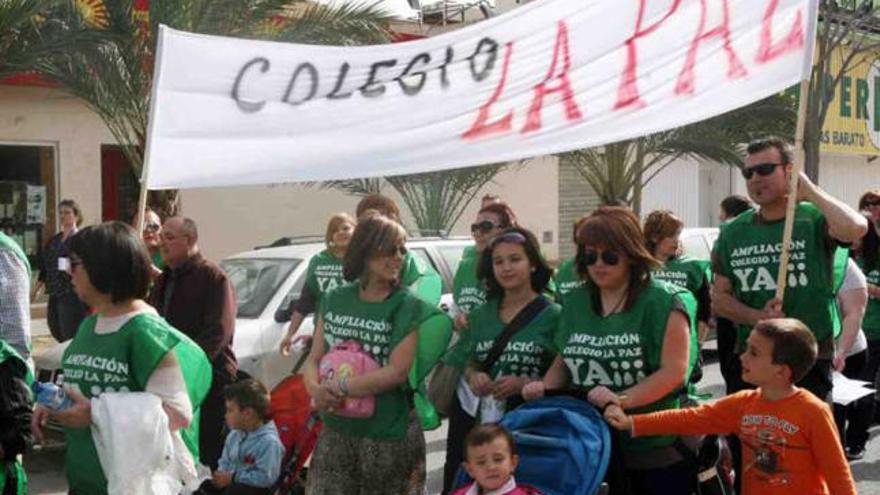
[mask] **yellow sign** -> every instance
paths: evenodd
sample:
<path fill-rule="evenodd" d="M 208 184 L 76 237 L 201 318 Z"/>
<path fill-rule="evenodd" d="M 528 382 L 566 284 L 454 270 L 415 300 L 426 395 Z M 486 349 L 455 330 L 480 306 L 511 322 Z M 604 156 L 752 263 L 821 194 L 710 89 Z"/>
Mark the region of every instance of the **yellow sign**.
<path fill-rule="evenodd" d="M 864 55 L 858 55 L 847 72 L 840 79 L 839 83 L 834 89 L 834 95 L 825 119 L 821 139 L 821 151 L 865 155 L 880 155 L 880 53 L 869 53 Z M 833 52 L 828 75 L 825 76 L 827 87 L 831 85 L 832 75 L 837 74 L 842 63 L 844 50 L 838 49 Z"/>

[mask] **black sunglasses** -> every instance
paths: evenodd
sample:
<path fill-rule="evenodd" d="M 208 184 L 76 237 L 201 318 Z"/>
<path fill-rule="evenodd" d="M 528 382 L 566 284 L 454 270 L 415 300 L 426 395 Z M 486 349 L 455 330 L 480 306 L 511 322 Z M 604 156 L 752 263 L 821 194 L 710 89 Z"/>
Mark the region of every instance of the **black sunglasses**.
<path fill-rule="evenodd" d="M 874 200 L 867 200 L 863 203 L 866 207 L 875 206 L 880 206 L 880 199 L 876 199 Z"/>
<path fill-rule="evenodd" d="M 473 233 L 479 231 L 484 233 L 489 232 L 498 226 L 490 220 L 483 220 L 485 221 L 478 222 L 471 224 L 471 232 Z"/>
<path fill-rule="evenodd" d="M 586 266 L 592 266 L 601 258 L 603 263 L 608 266 L 616 266 L 620 261 L 620 257 L 615 251 L 601 251 L 601 256 L 599 251 L 590 249 L 584 251 L 583 259 Z"/>
<path fill-rule="evenodd" d="M 145 223 L 142 230 L 147 231 L 154 232 L 158 232 L 161 226 L 157 223 Z"/>
<path fill-rule="evenodd" d="M 777 166 L 784 165 L 781 163 L 764 163 L 745 168 L 742 169 L 742 174 L 745 180 L 750 180 L 756 172 L 759 176 L 768 176 L 772 174 Z"/>
<path fill-rule="evenodd" d="M 390 257 L 398 254 L 402 257 L 405 257 L 408 251 L 406 247 L 402 245 L 390 247 L 384 250 L 380 251 L 381 255 Z"/>

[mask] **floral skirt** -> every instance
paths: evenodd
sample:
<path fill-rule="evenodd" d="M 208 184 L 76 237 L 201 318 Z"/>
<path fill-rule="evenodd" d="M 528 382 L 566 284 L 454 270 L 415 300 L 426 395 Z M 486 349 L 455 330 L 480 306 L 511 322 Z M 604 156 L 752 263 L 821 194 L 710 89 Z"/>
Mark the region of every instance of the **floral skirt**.
<path fill-rule="evenodd" d="M 350 436 L 325 428 L 321 432 L 311 460 L 307 478 L 307 495 L 423 495 L 425 490 L 426 470 L 426 446 L 419 419 L 413 415 L 405 438 L 401 440 L 382 440 Z"/>

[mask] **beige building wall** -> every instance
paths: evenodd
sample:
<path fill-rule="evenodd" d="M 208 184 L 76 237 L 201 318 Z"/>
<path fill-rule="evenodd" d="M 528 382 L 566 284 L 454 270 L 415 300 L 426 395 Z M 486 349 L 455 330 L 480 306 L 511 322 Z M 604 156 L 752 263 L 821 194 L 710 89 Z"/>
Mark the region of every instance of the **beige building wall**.
<path fill-rule="evenodd" d="M 335 191 L 290 184 L 283 185 L 195 189 L 182 191 L 182 212 L 198 222 L 202 249 L 206 256 L 216 259 L 264 245 L 284 236 L 323 235 L 327 219 L 333 214 L 342 211 L 354 213 L 358 198 Z M 527 161 L 500 174 L 479 192 L 453 229 L 451 235 L 469 236 L 469 226 L 473 221 L 479 208 L 479 199 L 486 193 L 497 194 L 510 203 L 523 225 L 533 230 L 542 242 L 542 248 L 548 257 L 554 259 L 557 255 L 557 167 L 555 158 L 547 157 Z M 389 187 L 382 190 L 401 204 L 405 224 L 414 226 L 408 211 L 399 196 Z"/>
<path fill-rule="evenodd" d="M 72 198 L 81 205 L 86 223 L 93 223 L 101 221 L 101 144 L 115 144 L 113 137 L 98 116 L 75 98 L 55 89 L 8 86 L 0 86 L 0 145 L 45 145 L 54 146 L 56 150 L 56 175 L 60 198 Z M 53 205 L 48 205 L 48 213 L 54 210 Z"/>

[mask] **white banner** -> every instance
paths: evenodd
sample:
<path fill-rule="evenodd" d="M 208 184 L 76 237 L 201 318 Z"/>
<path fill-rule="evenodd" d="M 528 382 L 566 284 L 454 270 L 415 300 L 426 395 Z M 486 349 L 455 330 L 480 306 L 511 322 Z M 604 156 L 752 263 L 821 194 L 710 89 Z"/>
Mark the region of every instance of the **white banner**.
<path fill-rule="evenodd" d="M 538 0 L 502 15 L 438 37 L 398 44 L 362 47 L 335 47 L 265 42 L 185 33 L 161 28 L 147 149 L 148 186 L 152 189 L 258 184 L 408 174 L 526 158 L 609 143 L 691 123 L 740 107 L 798 83 L 810 71 L 817 0 Z"/>

